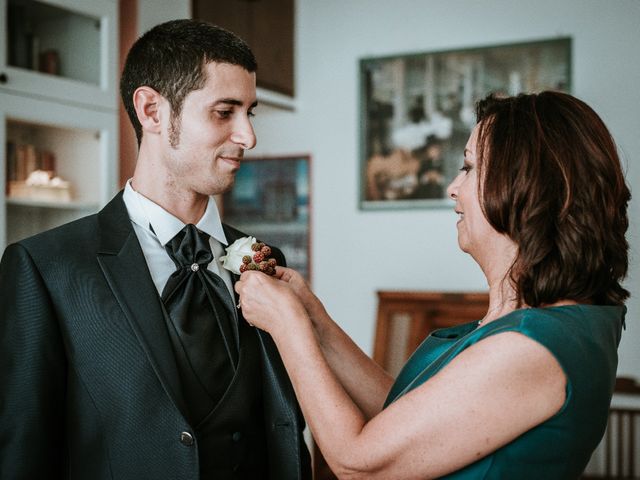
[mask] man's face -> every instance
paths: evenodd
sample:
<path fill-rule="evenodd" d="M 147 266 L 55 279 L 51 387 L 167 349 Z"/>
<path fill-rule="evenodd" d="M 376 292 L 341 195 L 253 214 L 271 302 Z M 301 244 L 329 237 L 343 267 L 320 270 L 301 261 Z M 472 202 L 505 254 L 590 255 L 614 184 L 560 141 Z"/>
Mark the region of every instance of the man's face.
<path fill-rule="evenodd" d="M 250 73 L 242 67 L 235 65 L 211 62 L 206 65 L 207 80 L 203 88 L 189 93 L 185 98 L 180 116 L 169 121 L 169 115 L 164 115 L 163 135 L 162 162 L 167 174 L 166 180 L 171 188 L 179 192 L 206 195 L 223 193 L 233 186 L 235 175 L 240 166 L 244 151 L 255 147 L 256 139 L 251 122 L 252 112 L 256 104 L 256 88 L 255 73 Z M 170 108 L 167 101 L 163 108 Z"/>

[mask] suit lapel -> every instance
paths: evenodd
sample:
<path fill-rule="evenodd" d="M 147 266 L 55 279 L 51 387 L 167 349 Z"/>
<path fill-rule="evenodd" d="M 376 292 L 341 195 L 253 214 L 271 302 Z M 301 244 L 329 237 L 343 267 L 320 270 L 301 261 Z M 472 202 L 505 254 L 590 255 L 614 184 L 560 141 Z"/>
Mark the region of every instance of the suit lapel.
<path fill-rule="evenodd" d="M 267 332 L 254 328 L 250 328 L 258 335 L 262 368 L 263 404 L 267 437 L 270 453 L 270 459 L 276 459 L 277 467 L 270 465 L 271 477 L 277 478 L 282 476 L 282 471 L 287 470 L 286 478 L 310 478 L 310 474 L 303 473 L 304 463 L 301 459 L 308 454 L 299 434 L 304 428 L 304 421 L 297 402 L 294 391 L 279 353 L 273 340 Z M 237 239 L 247 235 L 223 223 L 225 235 L 230 244 Z M 285 258 L 277 248 L 278 265 L 286 266 Z M 231 273 L 234 285 L 240 277 Z M 289 435 L 283 435 L 282 428 L 289 430 Z M 239 299 L 234 289 L 234 294 L 236 305 Z M 246 321 L 239 310 L 240 321 Z M 290 458 L 296 458 L 297 462 L 291 462 Z"/>
<path fill-rule="evenodd" d="M 235 240 L 244 236 L 238 231 L 227 225 L 223 223 L 222 225 L 225 236 L 230 246 Z M 235 287 L 235 283 L 239 280 L 240 276 L 233 273 L 234 272 L 228 271 L 232 279 L 232 283 Z M 233 294 L 235 305 L 237 305 L 239 300 L 238 295 L 234 289 Z"/>
<path fill-rule="evenodd" d="M 164 320 L 164 312 L 137 238 L 130 221 L 120 192 L 98 215 L 99 233 L 99 247 L 97 260 L 114 295 L 137 337 L 163 387 L 178 409 L 183 413 L 187 411 L 181 392 L 180 383 L 172 347 Z"/>
<path fill-rule="evenodd" d="M 236 240 L 244 236 L 241 232 L 225 224 L 222 224 L 225 235 L 230 245 Z M 232 284 L 235 288 L 235 284 L 241 277 L 230 271 L 228 272 L 232 280 Z M 233 297 L 234 305 L 238 305 L 239 301 L 239 297 L 234 287 L 233 292 Z M 238 317 L 237 316 L 238 321 L 244 321 L 241 310 L 237 309 Z"/>
<path fill-rule="evenodd" d="M 244 320 L 241 311 L 236 306 L 238 305 L 239 299 L 237 294 L 234 288 L 232 288 L 232 305 L 234 321 L 232 324 L 234 337 L 238 351 L 241 349 L 239 327 L 240 327 L 239 323 Z M 224 224 L 222 224 L 223 229 L 226 238 L 230 245 L 232 243 L 239 237 L 237 234 L 238 232 Z M 232 287 L 234 287 L 236 282 L 238 281 L 240 277 L 232 272 L 228 270 L 232 283 Z M 224 250 L 226 246 L 222 245 Z M 220 268 L 223 268 L 220 263 Z"/>

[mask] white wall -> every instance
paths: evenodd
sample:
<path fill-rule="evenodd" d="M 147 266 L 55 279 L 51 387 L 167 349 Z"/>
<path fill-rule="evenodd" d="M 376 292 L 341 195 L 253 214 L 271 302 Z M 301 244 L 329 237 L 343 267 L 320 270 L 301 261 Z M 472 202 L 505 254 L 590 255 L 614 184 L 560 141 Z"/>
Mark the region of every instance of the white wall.
<path fill-rule="evenodd" d="M 363 349 L 372 352 L 377 289 L 404 289 L 457 291 L 486 289 L 485 279 L 473 261 L 457 249 L 454 213 L 445 210 L 363 211 L 358 210 L 358 59 L 366 57 L 517 42 L 560 36 L 573 37 L 573 93 L 593 106 L 611 129 L 627 165 L 628 182 L 635 193 L 630 212 L 631 226 L 628 237 L 632 246 L 631 269 L 627 287 L 632 293 L 621 347 L 619 373 L 640 378 L 640 157 L 640 89 L 637 84 L 640 77 L 640 0 L 484 0 L 297 0 L 296 49 L 296 111 L 290 112 L 259 106 L 255 124 L 259 140 L 255 155 L 306 153 L 312 154 L 313 285 L 330 312 Z M 188 16 L 190 1 L 142 0 L 139 23 L 142 32 L 159 21 Z"/>
<path fill-rule="evenodd" d="M 478 2 L 474 0 L 298 0 L 296 34 L 296 112 L 288 112 L 259 106 L 255 121 L 258 137 L 257 155 L 309 152 L 312 156 L 313 248 L 313 285 L 333 316 L 366 351 L 372 352 L 377 289 L 453 290 L 485 290 L 485 280 L 476 264 L 457 248 L 454 212 L 445 210 L 365 211 L 358 210 L 358 60 L 364 57 L 526 41 L 565 35 L 573 38 L 573 93 L 594 107 L 613 132 L 628 167 L 628 181 L 636 194 L 630 214 L 633 223 L 628 236 L 633 248 L 631 274 L 627 286 L 634 297 L 628 302 L 627 329 L 622 339 L 619 373 L 640 377 L 639 265 L 640 237 L 639 225 L 640 171 L 640 90 L 637 85 L 640 78 L 640 1 L 632 0 L 603 1 L 599 0 L 497 0 Z"/>

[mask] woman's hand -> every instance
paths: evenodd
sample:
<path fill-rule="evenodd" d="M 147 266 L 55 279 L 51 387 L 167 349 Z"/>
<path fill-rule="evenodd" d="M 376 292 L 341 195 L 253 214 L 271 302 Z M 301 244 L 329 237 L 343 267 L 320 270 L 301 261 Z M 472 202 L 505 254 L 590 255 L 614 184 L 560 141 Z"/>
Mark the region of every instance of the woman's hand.
<path fill-rule="evenodd" d="M 307 312 L 313 320 L 318 313 L 324 311 L 324 307 L 320 301 L 311 290 L 305 279 L 296 271 L 292 269 L 278 266 L 276 269 L 275 277 L 286 283 L 291 290 L 293 291 L 304 306 Z"/>
<path fill-rule="evenodd" d="M 244 317 L 251 324 L 275 336 L 282 332 L 286 333 L 295 322 L 308 322 L 309 318 L 303 304 L 296 294 L 296 290 L 303 292 L 306 285 L 301 276 L 292 270 L 279 267 L 275 279 L 260 272 L 252 271 L 244 272 L 235 286 L 235 290 L 240 296 L 240 305 Z"/>

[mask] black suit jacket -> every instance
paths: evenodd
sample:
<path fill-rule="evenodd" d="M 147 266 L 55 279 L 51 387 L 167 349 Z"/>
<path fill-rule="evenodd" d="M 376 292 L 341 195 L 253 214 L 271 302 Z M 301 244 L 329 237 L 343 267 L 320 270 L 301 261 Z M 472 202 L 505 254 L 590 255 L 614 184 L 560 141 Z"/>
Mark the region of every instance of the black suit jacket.
<path fill-rule="evenodd" d="M 193 480 L 198 478 L 198 448 L 180 443 L 181 432 L 192 431 L 183 414 L 185 410 L 175 363 L 158 296 L 120 193 L 99 213 L 8 246 L 0 264 L 0 479 L 5 480 L 52 478 L 87 479 L 178 479 Z M 303 422 L 291 386 L 272 339 L 265 332 L 258 331 L 262 360 L 265 420 L 269 453 L 270 479 L 310 479 L 309 455 L 302 437 Z M 242 233 L 224 227 L 231 243 Z"/>

